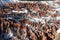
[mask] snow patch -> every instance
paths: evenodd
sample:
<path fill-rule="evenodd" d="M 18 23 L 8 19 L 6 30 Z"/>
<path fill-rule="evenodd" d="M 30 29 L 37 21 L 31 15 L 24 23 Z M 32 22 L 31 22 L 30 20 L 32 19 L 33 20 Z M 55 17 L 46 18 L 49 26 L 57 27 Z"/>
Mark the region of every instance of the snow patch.
<path fill-rule="evenodd" d="M 60 20 L 60 17 L 56 17 L 56 20 Z"/>
<path fill-rule="evenodd" d="M 57 33 L 60 33 L 60 27 L 57 31 Z"/>

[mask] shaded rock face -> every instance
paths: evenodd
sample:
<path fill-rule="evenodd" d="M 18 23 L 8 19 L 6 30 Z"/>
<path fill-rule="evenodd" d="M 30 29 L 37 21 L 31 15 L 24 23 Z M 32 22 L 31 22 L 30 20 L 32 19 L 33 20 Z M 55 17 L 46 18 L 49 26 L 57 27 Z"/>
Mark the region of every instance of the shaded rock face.
<path fill-rule="evenodd" d="M 1 33 L 0 38 L 2 40 L 54 40 L 55 39 L 56 31 L 59 27 L 60 29 L 60 16 L 59 9 L 60 5 L 59 7 L 60 3 L 59 5 L 60 2 L 56 2 L 50 1 L 51 2 L 45 1 L 44 2 L 42 1 L 37 2 L 39 1 L 32 3 L 23 3 L 19 2 L 13 3 L 7 3 L 3 4 L 3 7 L 0 7 L 0 35 Z M 58 33 L 60 32 L 59 30 Z"/>

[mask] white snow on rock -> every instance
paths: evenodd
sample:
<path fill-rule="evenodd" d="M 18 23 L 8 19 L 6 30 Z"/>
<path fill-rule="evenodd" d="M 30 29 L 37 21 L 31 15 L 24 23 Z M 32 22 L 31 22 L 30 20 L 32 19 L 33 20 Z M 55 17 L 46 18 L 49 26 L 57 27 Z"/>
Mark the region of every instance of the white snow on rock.
<path fill-rule="evenodd" d="M 57 11 L 60 11 L 60 8 L 56 8 Z"/>
<path fill-rule="evenodd" d="M 23 9 L 19 11 L 13 10 L 12 11 L 12 12 L 19 13 L 28 13 L 28 10 L 23 8 L 21 8 Z"/>
<path fill-rule="evenodd" d="M 48 5 L 53 6 L 54 6 L 54 1 L 47 1 Z"/>
<path fill-rule="evenodd" d="M 59 5 L 55 3 L 55 6 L 53 7 L 57 8 L 60 7 L 60 5 Z"/>
<path fill-rule="evenodd" d="M 35 11 L 31 9 L 29 9 L 33 12 L 31 13 L 36 13 L 36 11 Z"/>
<path fill-rule="evenodd" d="M 15 2 L 19 2 L 19 0 L 2 0 L 0 1 L 4 3 L 7 2 L 11 3 Z"/>
<path fill-rule="evenodd" d="M 14 12 L 18 13 L 18 11 L 12 10 L 12 12 Z"/>
<path fill-rule="evenodd" d="M 45 24 L 45 17 L 41 17 L 43 18 L 40 18 L 40 22 L 43 24 Z"/>
<path fill-rule="evenodd" d="M 48 5 L 47 1 L 41 1 L 41 4 L 45 4 Z"/>
<path fill-rule="evenodd" d="M 38 18 L 32 18 L 37 22 L 39 22 L 40 19 Z"/>
<path fill-rule="evenodd" d="M 60 33 L 60 27 L 57 31 L 57 33 Z"/>
<path fill-rule="evenodd" d="M 4 39 L 8 39 L 13 37 L 13 33 L 11 31 L 7 34 L 6 32 L 4 35 Z"/>
<path fill-rule="evenodd" d="M 60 20 L 60 17 L 56 17 L 56 20 Z"/>
<path fill-rule="evenodd" d="M 22 11 L 19 11 L 19 13 L 28 13 L 28 10 L 24 8 L 21 8 Z"/>
<path fill-rule="evenodd" d="M 46 21 L 49 21 L 50 19 L 50 17 L 45 17 Z"/>
<path fill-rule="evenodd" d="M 56 13 L 56 11 L 52 11 L 46 10 L 49 12 L 47 13 L 54 14 Z"/>

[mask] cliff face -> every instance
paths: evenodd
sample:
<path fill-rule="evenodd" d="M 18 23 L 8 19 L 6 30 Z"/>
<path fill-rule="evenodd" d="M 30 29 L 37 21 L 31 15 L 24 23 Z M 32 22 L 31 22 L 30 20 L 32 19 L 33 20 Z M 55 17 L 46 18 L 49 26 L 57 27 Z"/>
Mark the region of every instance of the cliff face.
<path fill-rule="evenodd" d="M 3 40 L 54 40 L 55 39 L 56 31 L 56 30 L 60 28 L 60 24 L 59 26 L 60 22 L 60 12 L 59 14 L 60 10 L 59 12 L 60 6 L 60 2 L 56 1 L 35 1 L 37 2 L 33 1 L 32 2 L 28 1 L 30 2 L 22 2 L 8 3 L 2 3 L 3 5 L 4 6 L 0 7 L 0 32 L 1 34 L 0 39 Z"/>

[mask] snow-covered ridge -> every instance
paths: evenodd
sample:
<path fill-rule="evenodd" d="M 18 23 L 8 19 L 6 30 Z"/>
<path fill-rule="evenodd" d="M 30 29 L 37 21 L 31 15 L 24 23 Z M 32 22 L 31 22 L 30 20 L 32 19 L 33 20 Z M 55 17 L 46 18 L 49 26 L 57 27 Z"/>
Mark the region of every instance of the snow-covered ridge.
<path fill-rule="evenodd" d="M 19 13 L 28 13 L 28 10 L 24 9 L 25 8 L 21 8 L 22 10 L 23 11 L 18 11 L 12 10 L 12 12 Z"/>
<path fill-rule="evenodd" d="M 19 0 L 1 0 L 1 2 L 5 3 L 6 2 L 10 3 L 15 2 L 19 2 Z"/>

